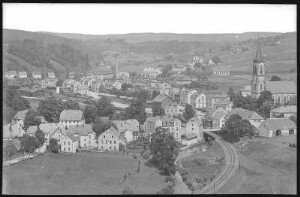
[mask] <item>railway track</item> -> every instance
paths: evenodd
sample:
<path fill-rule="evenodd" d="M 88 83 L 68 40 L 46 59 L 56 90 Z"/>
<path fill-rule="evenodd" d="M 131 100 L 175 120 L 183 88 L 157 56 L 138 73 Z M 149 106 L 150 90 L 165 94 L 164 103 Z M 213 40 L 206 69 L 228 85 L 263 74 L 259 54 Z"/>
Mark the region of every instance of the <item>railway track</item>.
<path fill-rule="evenodd" d="M 207 133 L 213 137 L 215 137 L 216 142 L 218 142 L 221 146 L 223 150 L 224 150 L 226 163 L 220 174 L 211 182 L 210 183 L 200 190 L 194 192 L 194 194 L 213 194 L 215 193 L 223 187 L 232 177 L 236 172 L 239 166 L 239 162 L 237 153 L 232 145 L 227 142 L 223 141 L 220 137 L 215 134 L 208 131 Z"/>

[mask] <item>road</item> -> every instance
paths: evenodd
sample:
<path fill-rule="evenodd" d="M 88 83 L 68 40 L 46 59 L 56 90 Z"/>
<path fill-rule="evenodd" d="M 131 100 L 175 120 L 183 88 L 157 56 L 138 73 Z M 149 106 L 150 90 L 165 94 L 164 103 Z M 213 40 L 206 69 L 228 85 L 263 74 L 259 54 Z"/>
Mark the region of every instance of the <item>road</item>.
<path fill-rule="evenodd" d="M 213 194 L 215 193 L 225 185 L 233 176 L 236 172 L 239 166 L 239 161 L 237 153 L 232 145 L 222 140 L 221 137 L 215 134 L 210 131 L 206 130 L 205 132 L 215 138 L 216 142 L 220 144 L 224 151 L 225 155 L 225 160 L 226 162 L 224 167 L 219 175 L 211 182 L 200 190 L 194 192 L 193 194 Z"/>

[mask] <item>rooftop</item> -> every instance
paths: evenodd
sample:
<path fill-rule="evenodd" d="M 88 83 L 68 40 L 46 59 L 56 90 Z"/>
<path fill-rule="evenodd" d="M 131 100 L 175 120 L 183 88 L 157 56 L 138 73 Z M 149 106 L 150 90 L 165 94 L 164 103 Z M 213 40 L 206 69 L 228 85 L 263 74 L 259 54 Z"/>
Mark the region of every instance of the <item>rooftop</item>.
<path fill-rule="evenodd" d="M 262 124 L 264 123 L 267 128 L 271 130 L 282 129 L 296 129 L 296 124 L 291 120 L 287 118 L 268 118 L 270 119 L 266 119 Z"/>
<path fill-rule="evenodd" d="M 271 112 L 282 113 L 297 113 L 297 106 L 293 105 L 289 105 L 291 106 L 282 106 L 271 110 Z"/>
<path fill-rule="evenodd" d="M 60 115 L 60 121 L 78 121 L 82 120 L 83 116 L 83 114 L 81 110 L 63 110 Z"/>

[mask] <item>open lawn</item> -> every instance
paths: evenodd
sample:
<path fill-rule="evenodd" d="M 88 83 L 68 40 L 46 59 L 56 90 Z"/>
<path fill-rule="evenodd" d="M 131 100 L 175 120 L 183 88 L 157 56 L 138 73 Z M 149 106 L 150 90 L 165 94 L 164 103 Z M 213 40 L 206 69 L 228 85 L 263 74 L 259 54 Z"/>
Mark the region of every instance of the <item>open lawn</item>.
<path fill-rule="evenodd" d="M 136 172 L 138 164 L 138 159 L 133 159 L 132 155 L 124 156 L 119 153 L 78 153 L 76 156 L 63 154 L 51 154 L 40 156 L 34 159 L 23 162 L 4 168 L 3 171 L 4 179 L 3 192 L 7 194 L 22 194 L 26 195 L 41 194 L 51 194 L 55 195 L 62 194 L 76 195 L 85 194 L 122 194 L 123 189 L 128 186 L 133 190 L 135 194 L 153 194 L 165 187 L 164 179 L 155 168 L 151 168 L 144 165 L 142 160 L 141 168 L 139 173 Z M 124 174 L 130 172 L 132 175 L 123 182 Z"/>
<path fill-rule="evenodd" d="M 289 142 L 295 141 L 296 136 L 289 136 L 287 137 L 282 137 L 267 139 L 262 139 L 255 142 L 250 142 L 240 151 L 239 156 L 241 167 L 237 174 L 217 193 L 222 194 L 274 194 L 275 192 L 278 194 L 296 194 L 296 170 L 297 166 L 296 157 L 296 151 L 287 147 Z"/>

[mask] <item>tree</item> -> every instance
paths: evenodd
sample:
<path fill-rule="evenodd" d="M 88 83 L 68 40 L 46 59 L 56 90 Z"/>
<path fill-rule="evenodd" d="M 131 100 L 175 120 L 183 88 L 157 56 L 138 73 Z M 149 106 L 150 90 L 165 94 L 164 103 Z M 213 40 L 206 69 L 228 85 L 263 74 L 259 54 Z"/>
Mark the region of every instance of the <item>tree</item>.
<path fill-rule="evenodd" d="M 125 195 L 130 195 L 134 194 L 133 190 L 129 187 L 127 187 L 123 190 L 122 194 Z"/>
<path fill-rule="evenodd" d="M 152 99 L 153 99 L 159 95 L 160 94 L 159 91 L 155 90 L 152 92 L 151 100 Z"/>
<path fill-rule="evenodd" d="M 24 130 L 28 130 L 26 129 L 30 126 L 37 125 L 38 123 L 37 118 L 36 120 L 37 112 L 34 110 L 30 109 L 30 111 L 29 109 L 25 116 L 24 123 L 24 127 L 23 125 Z"/>
<path fill-rule="evenodd" d="M 293 115 L 288 118 L 293 121 L 293 123 L 294 121 L 297 126 L 297 117 Z"/>
<path fill-rule="evenodd" d="M 38 140 L 34 137 L 32 136 L 24 135 L 21 139 L 21 150 L 28 153 L 32 153 L 37 149 L 39 144 Z"/>
<path fill-rule="evenodd" d="M 154 105 L 152 108 L 153 117 L 154 116 L 161 116 L 165 115 L 165 111 L 158 105 Z"/>
<path fill-rule="evenodd" d="M 145 109 L 145 104 L 138 100 L 135 100 L 130 106 L 126 108 L 124 113 L 123 114 L 123 118 L 124 120 L 131 119 L 137 119 L 141 125 L 142 124 L 145 122 L 145 121 L 147 117 Z"/>
<path fill-rule="evenodd" d="M 265 91 L 261 92 L 261 93 L 258 99 L 257 100 L 256 105 L 257 109 L 259 109 L 265 101 L 274 101 L 272 97 L 272 93 L 269 91 Z"/>
<path fill-rule="evenodd" d="M 116 125 L 112 122 L 111 121 L 105 122 L 104 122 L 100 120 L 96 121 L 93 125 L 93 128 L 92 128 L 95 133 L 96 133 L 96 137 L 97 137 L 102 133 L 109 129 L 109 128 L 114 127 L 116 129 L 117 129 Z"/>
<path fill-rule="evenodd" d="M 216 64 L 222 63 L 221 59 L 217 56 L 214 56 L 212 59 L 212 61 Z"/>
<path fill-rule="evenodd" d="M 121 86 L 121 90 L 126 91 L 128 89 L 127 84 L 128 83 L 123 83 Z"/>
<path fill-rule="evenodd" d="M 272 75 L 271 79 L 269 80 L 272 81 L 281 81 L 281 78 L 276 75 Z"/>
<path fill-rule="evenodd" d="M 69 100 L 64 103 L 65 105 L 64 104 L 64 109 L 71 110 L 79 110 L 79 106 L 78 102 L 72 101 L 73 100 Z"/>
<path fill-rule="evenodd" d="M 12 157 L 13 155 L 17 153 L 17 149 L 14 144 L 13 144 L 11 140 L 9 141 L 8 142 L 4 149 L 5 155 L 7 159 Z"/>
<path fill-rule="evenodd" d="M 256 99 L 255 99 L 250 96 L 244 97 L 240 94 L 236 95 L 235 95 L 233 99 L 233 107 L 237 108 L 241 108 L 252 111 L 255 111 L 256 107 Z"/>
<path fill-rule="evenodd" d="M 235 96 L 235 95 L 234 91 L 232 87 L 230 87 L 227 94 L 229 95 L 231 101 L 233 101 Z"/>
<path fill-rule="evenodd" d="M 35 133 L 35 137 L 38 141 L 38 147 L 41 147 L 45 142 L 46 141 L 45 134 L 42 130 L 40 130 L 39 126 L 37 130 Z"/>
<path fill-rule="evenodd" d="M 86 124 L 90 124 L 90 123 L 94 122 L 95 118 L 97 115 L 97 109 L 96 107 L 92 105 L 89 105 L 85 107 L 84 112 L 84 116 Z"/>
<path fill-rule="evenodd" d="M 146 90 L 142 90 L 138 93 L 137 100 L 143 103 L 146 103 L 149 98 L 148 92 Z"/>
<path fill-rule="evenodd" d="M 134 71 L 133 71 L 129 73 L 129 75 L 131 78 L 135 78 L 137 75 L 138 74 Z"/>
<path fill-rule="evenodd" d="M 57 139 L 53 138 L 51 138 L 49 142 L 49 147 L 50 151 L 54 153 L 58 153 L 59 151 L 59 145 Z"/>
<path fill-rule="evenodd" d="M 248 120 L 243 120 L 242 117 L 236 114 L 234 114 L 229 117 L 229 118 L 225 123 L 224 127 L 221 130 L 220 134 L 224 140 L 225 140 L 232 143 L 235 142 L 239 141 L 240 138 L 246 136 L 253 136 L 254 134 L 254 129 L 253 127 Z"/>
<path fill-rule="evenodd" d="M 13 87 L 9 86 L 4 86 L 4 96 L 3 98 L 5 103 L 8 110 L 10 110 L 7 117 L 10 119 L 10 116 L 18 111 L 22 111 L 30 108 L 30 104 L 29 101 L 28 101 L 22 97 L 20 95 L 17 89 Z"/>
<path fill-rule="evenodd" d="M 190 120 L 193 116 L 194 118 L 195 113 L 192 106 L 188 104 L 186 104 L 184 114 L 183 112 L 183 116 L 187 121 Z"/>
<path fill-rule="evenodd" d="M 156 132 L 152 135 L 151 143 L 150 144 L 150 151 L 152 155 L 152 157 L 149 161 L 153 164 L 166 175 L 174 175 L 175 173 L 175 166 L 174 162 L 177 157 L 178 153 L 178 149 L 176 144 L 176 140 L 174 139 L 173 135 L 169 133 L 165 130 L 161 128 L 157 128 Z"/>
<path fill-rule="evenodd" d="M 49 97 L 44 100 L 40 101 L 37 111 L 38 115 L 44 116 L 47 121 L 50 122 L 57 122 L 59 121 L 59 117 L 61 113 L 64 109 L 64 104 L 59 100 L 54 97 Z"/>
<path fill-rule="evenodd" d="M 103 117 L 106 116 L 112 117 L 112 116 L 114 113 L 114 107 L 108 99 L 107 97 L 102 97 L 101 100 L 100 98 L 96 104 L 97 112 L 97 116 Z"/>

